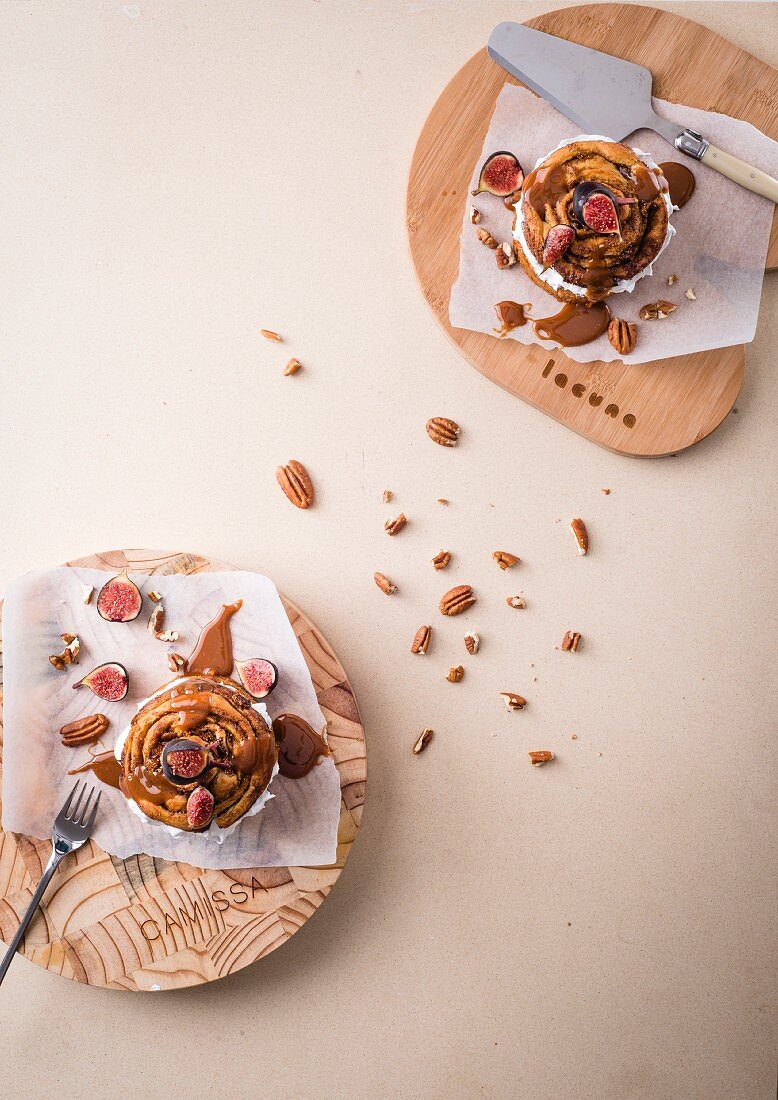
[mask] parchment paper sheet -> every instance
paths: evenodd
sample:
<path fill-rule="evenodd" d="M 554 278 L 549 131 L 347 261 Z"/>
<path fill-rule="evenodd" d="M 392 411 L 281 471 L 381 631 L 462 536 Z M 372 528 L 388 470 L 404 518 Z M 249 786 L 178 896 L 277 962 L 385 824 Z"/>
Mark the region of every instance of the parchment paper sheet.
<path fill-rule="evenodd" d="M 163 595 L 166 628 L 180 630 L 180 640 L 170 646 L 151 637 L 146 624 L 152 605 L 147 599 L 139 617 L 131 623 L 107 623 L 99 617 L 94 602 L 86 607 L 82 601 L 80 583 L 94 585 L 96 592 L 111 574 L 79 568 L 32 572 L 11 583 L 3 607 L 4 684 L 3 828 L 42 838 L 50 836 L 51 824 L 75 779 L 66 772 L 89 758 L 86 748 L 64 748 L 57 733 L 62 725 L 90 713 L 103 712 L 112 722 L 101 744 L 109 750 L 141 702 L 174 675 L 167 666 L 167 651 L 190 652 L 202 626 L 226 603 L 242 598 L 245 604 L 231 620 L 235 660 L 262 655 L 279 667 L 279 685 L 265 701 L 271 716 L 293 710 L 320 731 L 325 724 L 305 662 L 274 585 L 266 577 L 248 572 L 207 573 L 195 575 L 148 576 L 129 573 L 142 592 L 157 590 Z M 278 774 L 269 785 L 273 796 L 256 816 L 244 819 L 220 845 L 194 834 L 174 837 L 165 828 L 138 821 L 119 792 L 95 781 L 103 793 L 94 838 L 103 849 L 122 858 L 139 852 L 210 868 L 331 864 L 335 860 L 340 806 L 340 783 L 333 760 L 327 757 L 302 780 L 289 780 Z M 112 659 L 124 664 L 130 676 L 130 691 L 122 703 L 99 700 L 85 687 L 74 691 L 71 685 L 96 665 Z M 81 641 L 80 663 L 60 673 L 48 663 L 48 655 L 61 651 L 60 633 L 77 632 Z"/>
<path fill-rule="evenodd" d="M 635 363 L 750 342 L 754 336 L 774 205 L 676 151 L 653 131 L 640 130 L 626 140 L 653 156 L 658 163 L 674 160 L 687 164 L 696 177 L 696 191 L 687 205 L 671 217 L 677 233 L 655 265 L 653 275 L 641 279 L 633 293 L 621 293 L 608 299 L 613 316 L 638 323 L 637 347 L 627 360 Z M 510 269 L 498 270 L 493 251 L 480 244 L 467 212 L 471 202 L 482 213 L 481 223 L 499 242 L 511 240 L 512 214 L 498 197 L 484 194 L 466 199 L 460 247 L 460 272 L 451 294 L 449 314 L 452 326 L 493 334 L 497 325 L 493 305 L 505 299 L 531 303 L 533 317 L 550 317 L 562 307 L 553 297 L 534 285 L 517 262 Z M 580 128 L 526 89 L 506 84 L 499 95 L 478 164 L 474 165 L 469 191 L 476 187 L 480 164 L 494 150 L 509 149 L 519 157 L 526 174 L 561 141 L 580 135 Z M 746 122 L 654 99 L 656 113 L 699 131 L 716 145 L 775 176 L 778 172 L 778 145 Z M 621 359 L 604 335 L 588 345 L 564 349 L 567 357 L 579 362 Z M 658 321 L 638 322 L 640 306 L 661 298 L 678 306 L 676 313 Z M 558 345 L 535 338 L 531 323 L 512 332 L 508 338 L 552 348 Z M 688 301 L 685 289 L 693 288 L 698 300 Z M 668 287 L 668 275 L 677 273 L 679 281 Z"/>

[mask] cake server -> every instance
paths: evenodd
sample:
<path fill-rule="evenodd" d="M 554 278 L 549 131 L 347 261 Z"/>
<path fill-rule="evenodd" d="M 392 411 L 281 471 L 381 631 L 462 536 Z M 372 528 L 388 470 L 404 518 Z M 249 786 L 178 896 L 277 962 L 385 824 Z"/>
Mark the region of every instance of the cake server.
<path fill-rule="evenodd" d="M 712 168 L 736 183 L 774 202 L 778 202 L 778 180 L 715 146 L 694 130 L 684 128 L 656 114 L 652 105 L 652 75 L 646 68 L 514 22 L 502 22 L 492 31 L 487 48 L 492 59 L 580 127 L 584 133 L 603 135 L 619 142 L 640 128 L 651 128 L 678 150 Z"/>
<path fill-rule="evenodd" d="M 63 858 L 82 846 L 89 838 L 93 829 L 100 800 L 100 792 L 90 808 L 94 789 L 77 781 L 64 805 L 54 821 L 52 836 L 52 853 L 29 905 L 0 965 L 0 983 L 2 983 L 27 928 L 42 899 L 48 885 L 56 869 Z M 83 794 L 88 791 L 86 801 L 82 804 Z M 74 804 L 73 799 L 78 790 L 78 795 Z"/>

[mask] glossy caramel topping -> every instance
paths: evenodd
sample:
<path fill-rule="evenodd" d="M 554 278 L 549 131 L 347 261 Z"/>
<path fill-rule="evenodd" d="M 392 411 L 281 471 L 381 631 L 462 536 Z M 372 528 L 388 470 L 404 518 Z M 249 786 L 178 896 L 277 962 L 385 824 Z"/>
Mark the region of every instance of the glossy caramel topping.
<path fill-rule="evenodd" d="M 653 170 L 641 162 L 631 170 L 631 178 L 633 182 L 633 192 L 638 199 L 643 202 L 649 202 L 661 193 L 668 190 L 667 182 Z"/>
<path fill-rule="evenodd" d="M 232 604 L 225 605 L 211 621 L 204 626 L 193 651 L 186 663 L 186 669 L 188 673 L 209 671 L 218 675 L 229 676 L 233 668 L 232 640 L 230 626 L 230 619 L 242 606 L 242 599 Z"/>
<path fill-rule="evenodd" d="M 291 714 L 281 714 L 273 720 L 273 729 L 278 745 L 279 756 L 278 760 L 280 773 L 289 778 L 300 778 L 309 773 L 320 757 L 332 755 L 326 742 L 310 725 L 297 715 Z"/>
<path fill-rule="evenodd" d="M 684 206 L 692 196 L 696 185 L 695 177 L 686 165 L 675 162 L 663 162 L 659 167 L 667 182 L 669 190 L 669 196 L 672 203 L 679 208 Z"/>
<path fill-rule="evenodd" d="M 563 347 L 570 347 L 583 345 L 597 338 L 607 329 L 610 318 L 610 311 L 604 302 L 597 302 L 591 306 L 581 302 L 572 302 L 564 305 L 560 312 L 550 317 L 539 319 L 533 322 L 534 331 L 539 338 L 556 341 Z"/>
<path fill-rule="evenodd" d="M 523 194 L 539 215 L 543 216 L 547 204 L 554 207 L 558 200 L 565 196 L 570 191 L 570 176 L 567 165 L 563 163 L 538 168 L 529 173 L 524 182 L 522 189 Z"/>
<path fill-rule="evenodd" d="M 78 767 L 68 771 L 69 775 L 92 771 L 97 779 L 118 790 L 120 789 L 120 780 L 122 769 L 120 762 L 116 758 L 112 750 L 92 756 L 89 761 Z"/>
<path fill-rule="evenodd" d="M 525 312 L 531 309 L 530 304 L 521 304 L 507 300 L 497 303 L 494 307 L 500 327 L 497 331 L 500 336 L 504 336 L 515 329 L 526 324 L 528 320 Z"/>
<path fill-rule="evenodd" d="M 177 722 L 182 732 L 187 732 L 195 729 L 207 719 L 211 708 L 211 693 L 207 691 L 197 691 L 171 695 L 171 704 L 178 712 Z"/>

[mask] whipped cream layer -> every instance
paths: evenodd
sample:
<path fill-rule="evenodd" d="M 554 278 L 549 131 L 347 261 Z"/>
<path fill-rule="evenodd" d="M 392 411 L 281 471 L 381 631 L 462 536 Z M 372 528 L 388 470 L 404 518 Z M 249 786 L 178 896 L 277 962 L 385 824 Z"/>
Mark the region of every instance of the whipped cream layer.
<path fill-rule="evenodd" d="M 586 288 L 568 282 L 552 266 L 544 270 L 529 247 L 524 234 L 524 222 L 520 200 L 513 206 L 516 215 L 513 237 L 518 244 L 536 276 L 554 291 L 562 289 L 582 298 L 586 298 Z M 670 200 L 668 193 L 664 192 L 662 197 L 668 211 L 668 223 L 665 238 L 654 260 L 640 272 L 628 280 L 616 280 L 609 293 L 632 292 L 639 281 L 653 272 L 653 266 L 665 250 L 676 232 L 669 219 L 673 211 L 677 209 Z M 580 135 L 574 138 L 566 139 L 559 143 L 553 152 L 573 143 L 585 141 L 603 141 L 622 144 L 602 135 Z M 648 153 L 634 146 L 629 146 L 648 168 L 661 174 L 660 166 Z M 533 170 L 537 169 L 547 158 L 550 153 L 536 161 Z"/>

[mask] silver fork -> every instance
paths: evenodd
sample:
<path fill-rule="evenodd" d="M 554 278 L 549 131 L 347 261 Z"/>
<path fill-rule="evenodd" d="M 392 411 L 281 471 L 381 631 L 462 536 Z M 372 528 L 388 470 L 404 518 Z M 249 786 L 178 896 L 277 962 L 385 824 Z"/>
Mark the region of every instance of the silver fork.
<path fill-rule="evenodd" d="M 52 853 L 29 906 L 13 939 L 0 965 L 0 984 L 4 979 L 15 953 L 55 871 L 62 859 L 83 845 L 90 837 L 94 824 L 100 799 L 100 792 L 90 808 L 95 789 L 77 781 L 53 824 L 52 837 Z M 88 791 L 86 801 L 82 804 L 83 794 Z"/>

